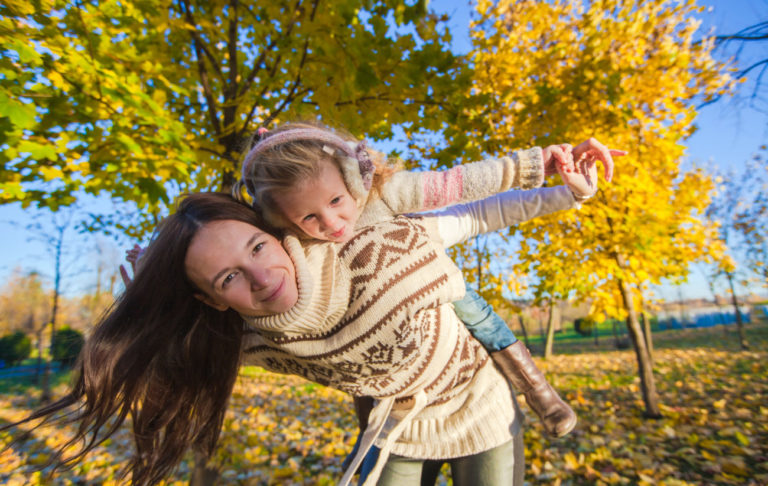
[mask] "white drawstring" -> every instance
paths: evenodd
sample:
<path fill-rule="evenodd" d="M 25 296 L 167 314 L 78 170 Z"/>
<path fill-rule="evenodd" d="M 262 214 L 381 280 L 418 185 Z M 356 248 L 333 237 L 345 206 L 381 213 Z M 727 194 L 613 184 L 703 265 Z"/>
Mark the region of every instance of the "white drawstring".
<path fill-rule="evenodd" d="M 387 436 L 385 443 L 380 452 L 375 466 L 368 476 L 363 486 L 374 486 L 380 476 L 394 443 L 401 434 L 406 425 L 410 423 L 414 416 L 423 410 L 426 405 L 426 394 L 423 390 L 419 390 L 413 397 L 415 401 L 414 405 L 392 430 Z"/>
<path fill-rule="evenodd" d="M 339 484 L 341 486 L 346 486 L 350 484 L 352 477 L 355 473 L 383 428 L 387 418 L 391 411 L 395 401 L 395 397 L 388 397 L 380 401 L 374 406 L 369 415 L 369 422 L 360 440 L 358 450 L 351 463 L 342 478 Z"/>
<path fill-rule="evenodd" d="M 347 486 L 350 482 L 352 477 L 381 432 L 391 412 L 395 401 L 395 397 L 389 397 L 380 401 L 372 410 L 369 417 L 369 424 L 362 436 L 358 451 L 349 467 L 342 478 L 339 486 Z M 395 441 L 399 438 L 405 428 L 417 414 L 423 410 L 427 403 L 427 395 L 422 389 L 413 395 L 414 403 L 407 413 L 387 435 L 385 442 L 379 454 L 374 468 L 369 474 L 363 486 L 374 486 L 379 478 Z"/>

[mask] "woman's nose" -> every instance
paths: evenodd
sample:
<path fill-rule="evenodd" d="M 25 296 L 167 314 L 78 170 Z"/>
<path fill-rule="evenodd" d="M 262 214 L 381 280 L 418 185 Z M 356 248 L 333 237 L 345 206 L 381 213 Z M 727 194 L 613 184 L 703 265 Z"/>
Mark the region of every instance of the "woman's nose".
<path fill-rule="evenodd" d="M 260 267 L 253 267 L 248 270 L 248 278 L 250 282 L 252 287 L 259 289 L 268 286 L 269 282 L 270 273 L 268 269 L 258 266 Z"/>

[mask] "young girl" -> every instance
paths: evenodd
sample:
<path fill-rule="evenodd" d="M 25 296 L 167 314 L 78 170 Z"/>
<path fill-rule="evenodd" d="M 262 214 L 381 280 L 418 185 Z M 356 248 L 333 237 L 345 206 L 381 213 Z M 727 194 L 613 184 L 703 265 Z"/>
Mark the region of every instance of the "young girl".
<path fill-rule="evenodd" d="M 517 151 L 509 156 L 460 166 L 441 172 L 394 172 L 382 163 L 382 154 L 373 152 L 373 158 L 363 143 L 340 135 L 325 127 L 302 123 L 285 125 L 271 132 L 260 128 L 258 141 L 245 156 L 242 166 L 242 178 L 234 192 L 236 197 L 241 196 L 243 187 L 253 199 L 253 204 L 274 226 L 296 229 L 306 237 L 343 243 L 351 237 L 355 229 L 390 219 L 399 214 L 428 210 L 466 201 L 476 200 L 517 187 L 528 189 L 540 186 L 546 176 L 559 170 L 579 201 L 592 195 L 595 187 L 584 187 L 585 178 L 572 178 L 567 175 L 574 168 L 569 146 L 561 145 Z M 560 437 L 571 431 L 576 423 L 576 414 L 558 395 L 532 360 L 527 349 L 514 335 L 503 320 L 468 286 L 465 298 L 454 303 L 455 310 L 475 338 L 483 344 L 509 381 L 526 397 L 526 401 L 541 419 L 546 431 L 554 437 Z M 578 159 L 584 156 L 601 159 L 605 167 L 606 179 L 610 181 L 613 165 L 610 151 L 593 139 L 579 146 L 575 152 Z M 356 406 L 362 430 L 367 422 L 366 417 L 371 402 L 356 397 Z M 614 150 L 613 155 L 624 154 Z"/>

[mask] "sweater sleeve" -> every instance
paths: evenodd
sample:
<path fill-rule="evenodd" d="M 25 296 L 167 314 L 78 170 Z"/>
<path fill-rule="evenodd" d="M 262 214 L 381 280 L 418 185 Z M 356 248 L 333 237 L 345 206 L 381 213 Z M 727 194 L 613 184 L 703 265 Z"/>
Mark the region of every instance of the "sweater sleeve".
<path fill-rule="evenodd" d="M 434 218 L 440 238 L 446 248 L 477 235 L 497 230 L 561 210 L 580 207 L 567 186 L 557 186 L 525 191 L 509 191 L 478 201 L 454 206 L 430 213 L 427 217 Z"/>
<path fill-rule="evenodd" d="M 398 171 L 384 185 L 381 190 L 382 201 L 389 207 L 393 214 L 399 214 L 429 210 L 444 207 L 458 203 L 478 200 L 514 188 L 531 189 L 542 185 L 544 178 L 544 172 L 541 148 L 535 147 L 530 149 L 515 151 L 509 156 L 498 158 L 490 158 L 483 161 L 458 166 L 442 171 Z"/>

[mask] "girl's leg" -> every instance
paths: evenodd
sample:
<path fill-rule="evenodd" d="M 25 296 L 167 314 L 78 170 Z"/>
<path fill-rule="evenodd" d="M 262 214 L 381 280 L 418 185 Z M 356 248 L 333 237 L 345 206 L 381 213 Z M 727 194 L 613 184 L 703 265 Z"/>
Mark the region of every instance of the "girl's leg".
<path fill-rule="evenodd" d="M 424 460 L 409 458 L 392 454 L 388 458 L 376 485 L 379 486 L 421 486 L 422 471 Z"/>
<path fill-rule="evenodd" d="M 518 341 L 503 319 L 497 315 L 482 297 L 467 286 L 465 297 L 460 301 L 454 303 L 455 312 L 470 332 L 489 352 L 494 361 L 505 376 L 519 392 L 525 394 L 527 404 L 541 419 L 546 431 L 554 437 L 561 437 L 570 432 L 576 424 L 577 418 L 570 406 L 561 399 L 532 360 L 528 351 L 522 342 Z"/>
<path fill-rule="evenodd" d="M 493 449 L 474 455 L 450 460 L 452 478 L 454 486 L 523 486 L 525 469 L 524 456 L 523 434 L 521 430 L 512 440 Z"/>
<path fill-rule="evenodd" d="M 485 348 L 489 353 L 502 350 L 516 342 L 517 338 L 502 318 L 495 313 L 490 305 L 475 291 L 466 284 L 466 292 L 463 299 L 454 303 L 455 313 L 465 325 L 475 339 L 482 343 Z"/>

